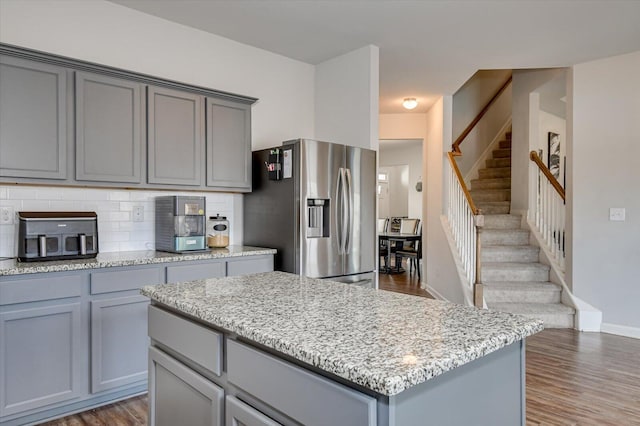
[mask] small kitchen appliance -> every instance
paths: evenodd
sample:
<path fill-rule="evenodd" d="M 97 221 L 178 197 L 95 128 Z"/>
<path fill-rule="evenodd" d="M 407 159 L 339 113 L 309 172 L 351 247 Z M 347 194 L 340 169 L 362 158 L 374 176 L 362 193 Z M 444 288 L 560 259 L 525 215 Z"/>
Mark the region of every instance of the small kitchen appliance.
<path fill-rule="evenodd" d="M 156 250 L 178 253 L 190 251 L 206 250 L 206 232 L 205 197 L 187 196 L 162 196 L 155 199 L 155 230 Z"/>
<path fill-rule="evenodd" d="M 18 261 L 34 261 L 92 258 L 98 254 L 98 237 L 97 216 L 96 212 L 18 212 Z"/>
<path fill-rule="evenodd" d="M 207 226 L 207 245 L 211 248 L 223 248 L 229 246 L 229 222 L 225 216 L 218 215 L 209 217 L 209 220 Z"/>

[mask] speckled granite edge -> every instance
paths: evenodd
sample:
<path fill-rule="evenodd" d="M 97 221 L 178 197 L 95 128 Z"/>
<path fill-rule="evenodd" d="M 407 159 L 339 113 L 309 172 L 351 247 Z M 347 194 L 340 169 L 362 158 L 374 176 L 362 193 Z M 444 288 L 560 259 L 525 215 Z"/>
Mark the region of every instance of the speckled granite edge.
<path fill-rule="evenodd" d="M 246 284 L 252 280 L 254 285 L 294 280 L 293 285 L 306 285 L 305 293 L 321 285 L 343 292 L 346 284 L 315 280 L 302 277 L 290 278 L 290 274 L 275 272 L 243 277 L 197 281 L 186 283 L 144 287 L 141 292 L 155 301 L 178 310 L 219 328 L 224 329 L 325 371 L 384 395 L 395 395 L 405 390 L 525 338 L 543 330 L 542 320 L 532 320 L 516 315 L 472 308 L 453 304 L 384 291 L 355 288 L 348 290 L 352 293 L 362 292 L 362 299 L 375 302 L 379 299 L 397 304 L 396 311 L 388 319 L 392 322 L 403 314 L 397 308 L 427 302 L 434 311 L 434 319 L 445 313 L 455 318 L 457 314 L 468 322 L 479 321 L 478 326 L 486 326 L 486 336 L 479 341 L 468 336 L 473 330 L 468 331 L 459 327 L 451 330 L 441 330 L 439 335 L 446 343 L 439 342 L 435 350 L 420 335 L 424 332 L 427 336 L 432 329 L 429 324 L 411 330 L 419 344 L 387 348 L 392 355 L 404 354 L 406 347 L 417 348 L 426 344 L 425 353 L 416 353 L 415 360 L 405 354 L 402 362 L 390 361 L 391 355 L 385 353 L 383 344 L 372 351 L 366 344 L 355 347 L 348 345 L 343 351 L 335 333 L 340 333 L 340 328 L 326 330 L 325 341 L 316 341 L 294 332 L 289 333 L 285 328 L 296 328 L 295 319 L 281 328 L 274 328 L 270 322 L 281 320 L 275 316 L 285 316 L 276 307 L 278 296 L 274 296 L 273 307 L 266 307 L 264 312 L 254 310 L 252 314 L 264 316 L 265 312 L 273 309 L 273 318 L 261 322 L 246 314 L 246 302 L 239 298 L 234 300 L 241 308 L 237 316 L 230 312 L 217 313 L 215 305 L 207 302 L 205 297 L 199 296 L 200 301 L 186 299 L 175 295 L 174 289 L 210 285 L 205 292 L 208 296 L 212 291 L 228 291 L 221 284 Z M 377 340 L 384 341 L 401 330 L 387 330 L 387 334 L 374 336 Z M 332 310 L 333 306 L 328 309 L 320 308 L 319 315 Z M 305 318 L 315 315 L 310 308 L 305 314 Z M 405 327 L 413 322 L 409 320 L 403 323 Z M 345 299 L 344 304 L 353 303 Z"/>
<path fill-rule="evenodd" d="M 0 261 L 0 276 L 7 276 L 40 273 L 94 269 L 129 266 L 177 262 L 229 258 L 248 256 L 254 256 L 275 254 L 277 250 L 273 249 L 244 246 L 230 246 L 223 249 L 214 249 L 204 252 L 185 253 L 179 254 L 155 251 L 140 251 L 100 253 L 96 258 L 65 260 L 42 262 L 19 262 L 14 259 Z"/>

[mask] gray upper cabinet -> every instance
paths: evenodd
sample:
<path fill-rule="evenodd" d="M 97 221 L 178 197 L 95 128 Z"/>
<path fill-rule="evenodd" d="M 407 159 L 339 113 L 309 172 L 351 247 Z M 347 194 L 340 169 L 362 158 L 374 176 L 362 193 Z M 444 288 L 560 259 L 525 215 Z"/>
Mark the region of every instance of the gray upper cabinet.
<path fill-rule="evenodd" d="M 67 174 L 67 76 L 67 70 L 61 67 L 0 55 L 0 176 L 30 178 L 67 179 Z"/>
<path fill-rule="evenodd" d="M 251 138 L 250 134 L 251 112 L 250 105 L 207 97 L 207 174 L 206 185 L 212 187 L 227 188 L 246 192 L 251 190 Z"/>
<path fill-rule="evenodd" d="M 82 181 L 120 182 L 127 183 L 141 183 L 142 127 L 143 86 L 135 82 L 99 75 L 77 72 L 76 77 L 76 179 Z"/>
<path fill-rule="evenodd" d="M 195 94 L 156 87 L 149 87 L 147 103 L 148 107 L 148 182 L 155 184 L 171 184 L 200 186 L 202 182 L 202 169 L 204 153 L 204 132 L 203 115 L 204 97 Z"/>

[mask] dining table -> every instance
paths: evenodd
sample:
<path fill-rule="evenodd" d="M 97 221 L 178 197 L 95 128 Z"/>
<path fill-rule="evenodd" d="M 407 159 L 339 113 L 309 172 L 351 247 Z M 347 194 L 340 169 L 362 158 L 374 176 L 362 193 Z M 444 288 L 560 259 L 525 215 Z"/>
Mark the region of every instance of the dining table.
<path fill-rule="evenodd" d="M 391 248 L 392 242 L 400 243 L 402 246 L 406 242 L 418 241 L 421 237 L 421 234 L 392 232 L 381 232 L 378 237 L 380 243 L 384 243 L 387 247 L 386 262 L 386 266 L 380 268 L 380 272 L 389 274 L 396 273 L 401 273 L 405 271 L 400 265 L 396 265 L 396 268 L 392 268 L 390 264 Z"/>

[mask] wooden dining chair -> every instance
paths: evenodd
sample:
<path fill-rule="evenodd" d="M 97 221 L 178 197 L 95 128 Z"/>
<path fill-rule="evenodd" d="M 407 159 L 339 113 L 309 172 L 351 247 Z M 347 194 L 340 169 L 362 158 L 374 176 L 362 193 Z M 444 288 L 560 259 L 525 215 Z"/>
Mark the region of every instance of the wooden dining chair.
<path fill-rule="evenodd" d="M 421 279 L 421 273 L 420 262 L 422 258 L 422 247 L 421 249 L 422 242 L 422 234 L 420 231 L 420 238 L 414 248 L 400 249 L 396 250 L 396 259 L 400 258 L 400 264 L 403 258 L 407 258 L 409 262 L 409 270 L 410 276 L 412 275 L 413 267 L 417 270 L 418 278 Z M 398 264 L 398 260 L 396 260 L 396 264 Z"/>

